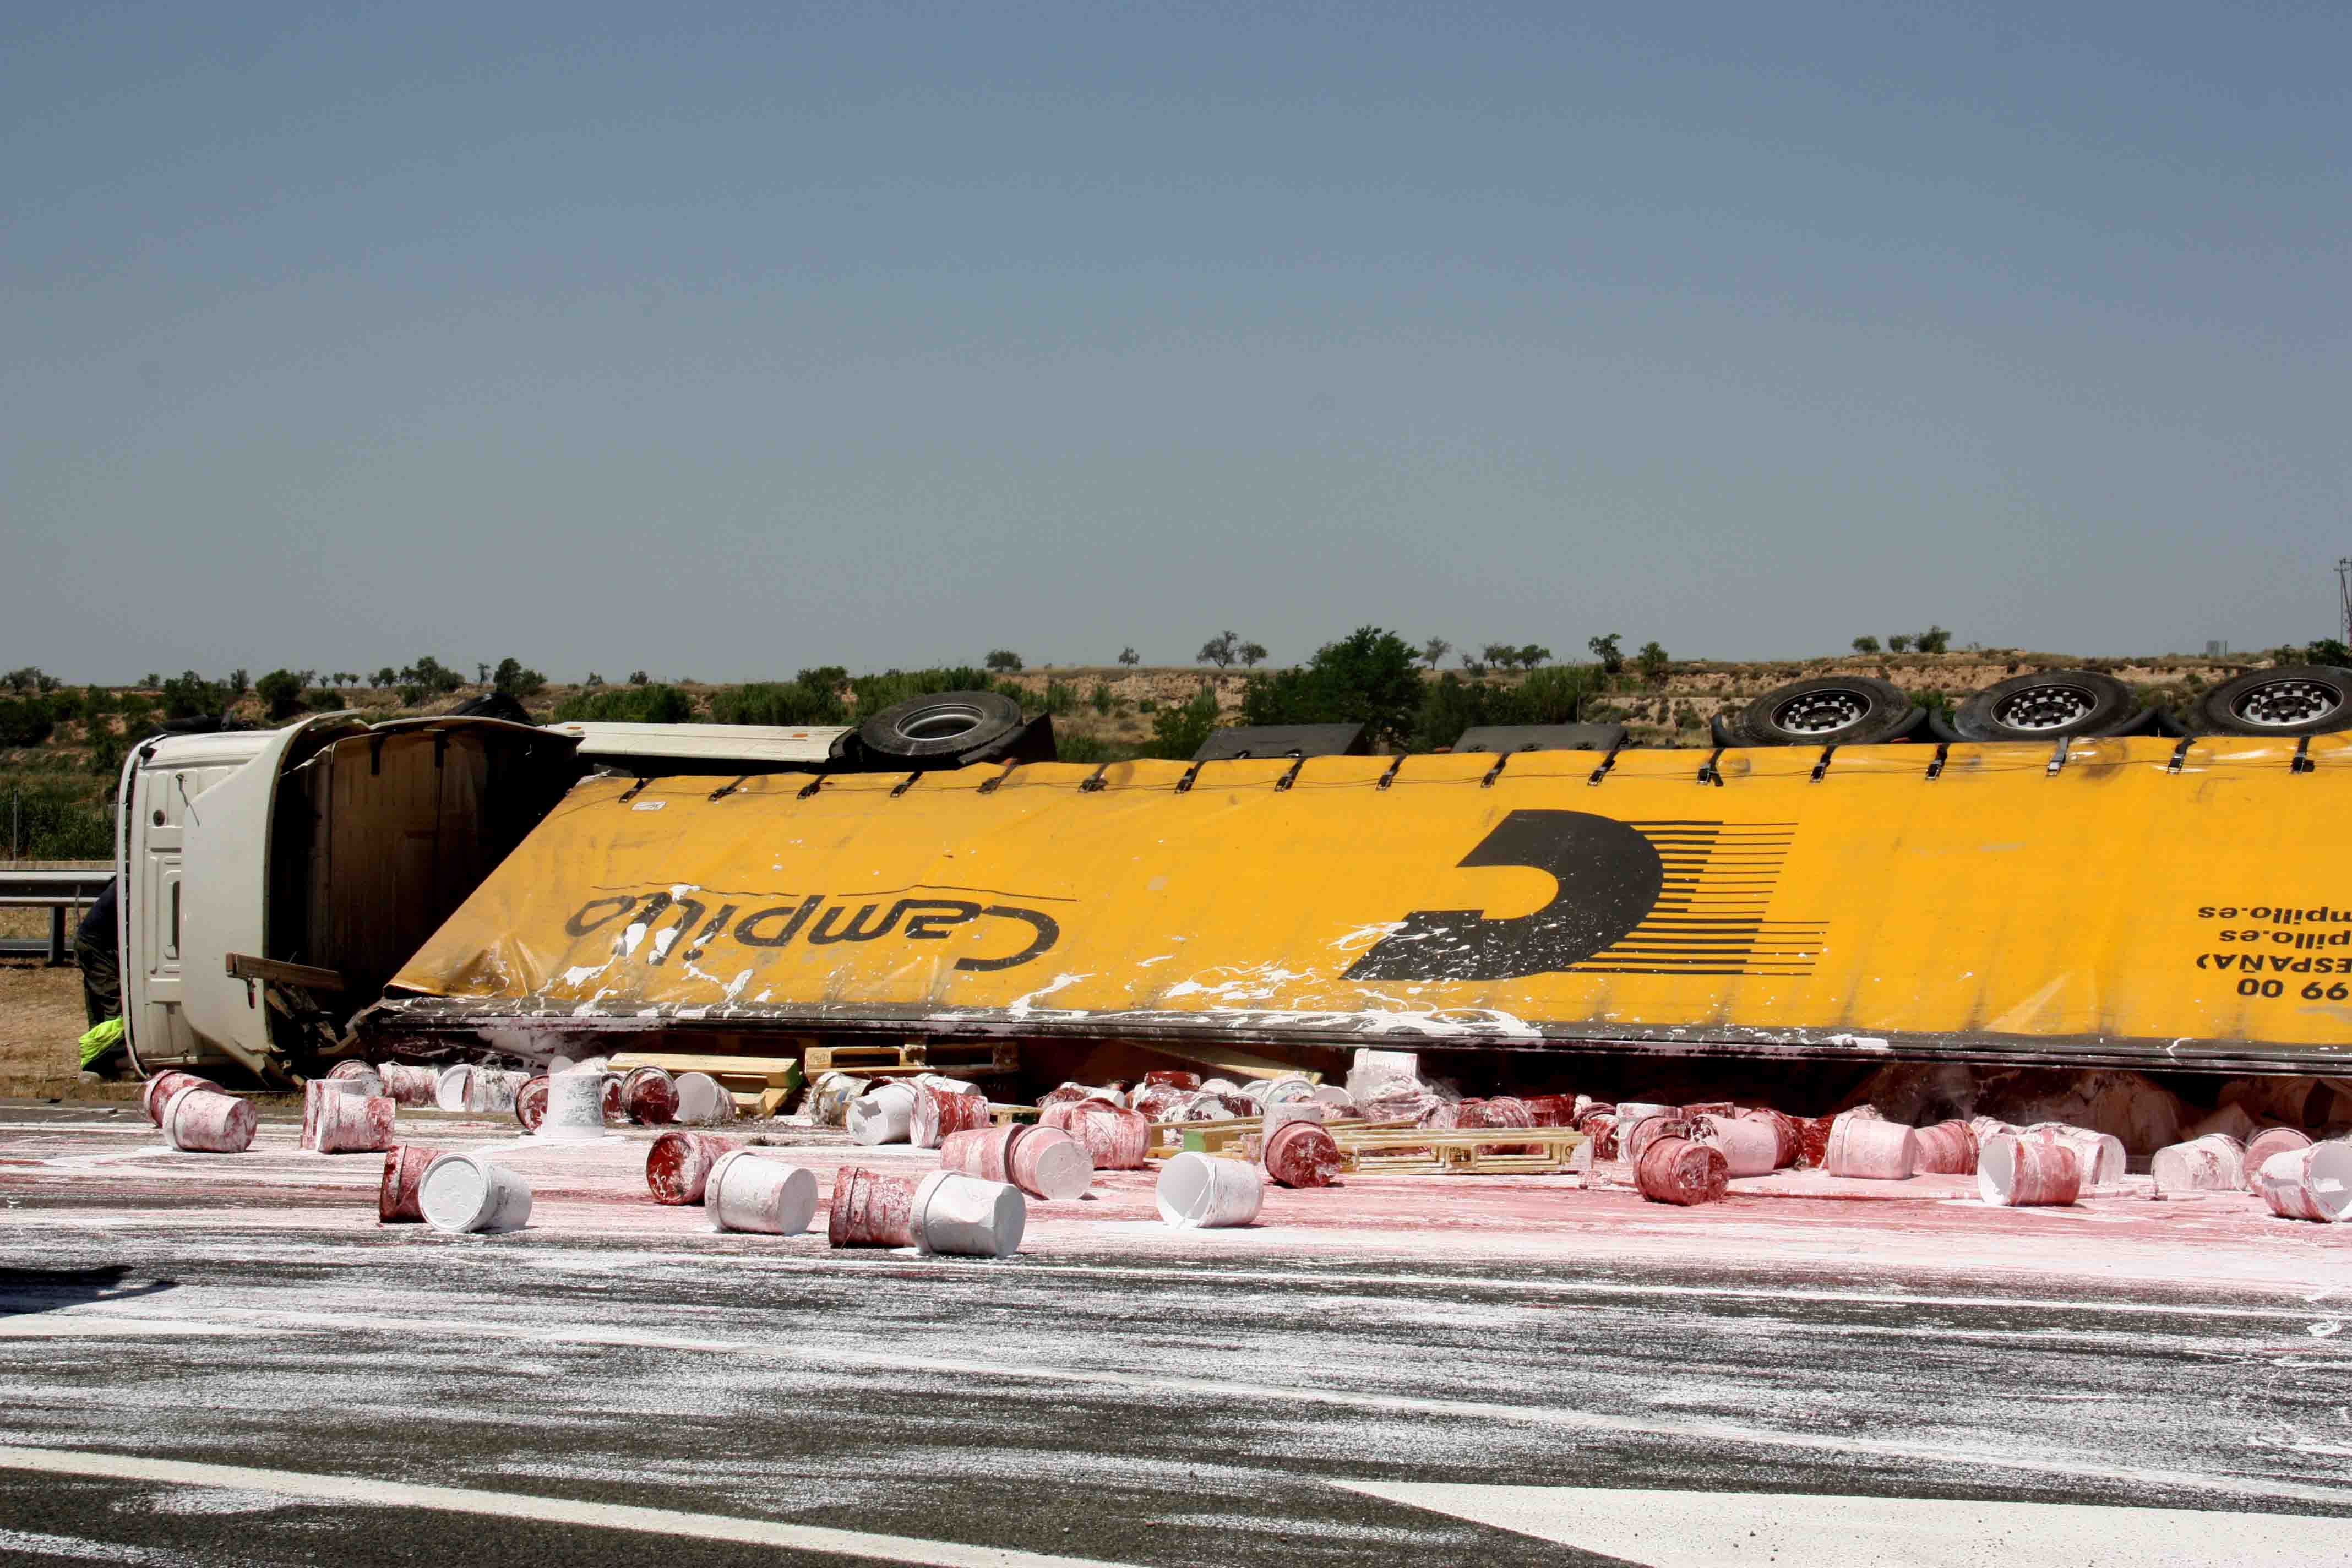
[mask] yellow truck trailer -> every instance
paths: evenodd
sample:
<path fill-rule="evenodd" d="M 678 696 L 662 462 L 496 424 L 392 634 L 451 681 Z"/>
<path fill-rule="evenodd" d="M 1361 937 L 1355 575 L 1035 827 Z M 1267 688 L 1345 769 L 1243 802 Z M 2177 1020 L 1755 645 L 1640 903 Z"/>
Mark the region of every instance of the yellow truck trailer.
<path fill-rule="evenodd" d="M 740 779 L 592 777 L 576 784 L 406 960 L 356 1026 L 371 1049 L 660 1031 L 690 1050 L 695 1037 L 777 1031 L 804 1036 L 1212 1042 L 1261 1051 L 1365 1044 L 2104 1065 L 2238 1073 L 2342 1074 L 2352 1022 L 2352 735 L 1800 747 L 991 765 L 903 773 L 776 773 Z"/>

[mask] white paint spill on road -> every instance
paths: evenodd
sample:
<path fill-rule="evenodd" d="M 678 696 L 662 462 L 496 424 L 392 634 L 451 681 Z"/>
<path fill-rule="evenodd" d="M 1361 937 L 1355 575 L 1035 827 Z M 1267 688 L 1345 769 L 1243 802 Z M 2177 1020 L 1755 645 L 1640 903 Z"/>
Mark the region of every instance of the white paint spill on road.
<path fill-rule="evenodd" d="M 1338 1481 L 1349 1490 L 1657 1568 L 1717 1568 L 1815 1561 L 1828 1541 L 1844 1561 L 1904 1564 L 1907 1568 L 1979 1568 L 1984 1563 L 2025 1556 L 2077 1568 L 2139 1568 L 2153 1562 L 2186 1568 L 2262 1568 L 2345 1560 L 2346 1519 L 2252 1512 L 1803 1494 Z"/>
<path fill-rule="evenodd" d="M 0 1558 L 14 1553 L 129 1565 L 132 1568 L 225 1568 L 225 1559 L 48 1532 L 27 1531 L 0 1527 Z"/>
<path fill-rule="evenodd" d="M 1067 1557 L 753 1519 L 511 1493 L 34 1447 L 0 1447 L 0 1468 L 107 1479 L 260 1491 L 315 1502 L 447 1512 L 706 1540 L 940 1568 L 1122 1568 L 1101 1560 Z"/>
<path fill-rule="evenodd" d="M 1783 1449 L 1833 1456 L 1974 1467 L 2080 1481 L 2105 1481 L 2139 1489 L 2170 1487 L 2243 1498 L 2301 1500 L 2352 1509 L 2352 1489 L 2180 1470 L 2094 1463 L 2073 1454 L 2029 1455 L 2011 1449 L 1969 1448 L 1758 1426 L 1720 1420 L 1685 1420 L 1609 1414 L 1558 1405 L 1523 1405 L 1349 1390 L 1295 1384 L 1243 1382 L 963 1357 L 923 1356 L 854 1344 L 721 1339 L 576 1324 L 499 1321 L 484 1316 L 449 1320 L 225 1308 L 206 1319 L 160 1304 L 120 1315 L 70 1308 L 43 1315 L 50 1321 L 108 1319 L 135 1325 L 162 1317 L 328 1332 L 370 1330 L 407 1337 L 434 1332 L 531 1342 L 669 1351 L 729 1358 L 757 1358 L 931 1373 L 964 1382 L 976 1377 L 1126 1389 L 1246 1403 L 1308 1404 L 1391 1415 L 1480 1421 L 1564 1430 Z"/>

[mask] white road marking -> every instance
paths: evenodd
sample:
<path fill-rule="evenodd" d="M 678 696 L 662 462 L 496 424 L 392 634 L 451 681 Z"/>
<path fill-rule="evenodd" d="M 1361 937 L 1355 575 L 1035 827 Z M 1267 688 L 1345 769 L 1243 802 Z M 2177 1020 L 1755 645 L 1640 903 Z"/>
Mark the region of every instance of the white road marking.
<path fill-rule="evenodd" d="M 220 1562 L 175 1552 L 46 1532 L 25 1531 L 0 1527 L 0 1554 L 16 1552 L 130 1565 L 133 1568 L 221 1568 Z"/>
<path fill-rule="evenodd" d="M 2345 1561 L 2347 1521 L 2342 1518 L 2270 1513 L 1804 1494 L 1363 1482 L 1336 1482 L 1356 1492 L 1658 1568 L 1723 1568 L 1727 1565 L 1806 1563 L 1820 1558 L 1824 1542 L 1835 1542 L 1835 1556 L 1853 1562 L 1899 1563 L 1908 1568 L 1975 1568 L 2010 1556 L 2060 1563 L 2077 1568 L 2165 1563 L 2179 1568 L 2259 1568 Z"/>
<path fill-rule="evenodd" d="M 0 1446 L 0 1468 L 115 1480 L 232 1489 L 266 1492 L 312 1502 L 431 1510 L 666 1535 L 944 1568 L 1122 1568 L 1100 1560 L 1066 1557 L 752 1519 L 521 1494 L 45 1447 Z"/>
<path fill-rule="evenodd" d="M 727 1357 L 761 1357 L 825 1365 L 933 1373 L 961 1381 L 979 1377 L 1139 1390 L 1252 1403 L 1312 1404 L 1376 1412 L 1498 1422 L 1578 1431 L 1777 1447 L 1835 1456 L 1979 1466 L 2071 1479 L 2101 1479 L 2141 1488 L 2173 1487 L 2247 1498 L 2294 1500 L 2352 1507 L 2352 1489 L 2096 1463 L 2072 1454 L 2039 1458 L 2009 1450 L 1962 1448 L 1738 1425 L 1732 1422 L 1611 1415 L 1554 1405 L 1515 1405 L 1269 1383 L 1227 1381 L 958 1357 L 923 1356 L 851 1344 L 719 1339 L 583 1325 L 502 1322 L 481 1317 L 453 1320 L 224 1308 L 203 1321 L 325 1332 L 374 1330 L 408 1340 L 420 1333 L 444 1332 L 457 1340 L 496 1338 L 529 1342 L 655 1349 Z M 41 1317 L 121 1321 L 127 1333 L 157 1316 L 181 1316 L 176 1307 L 158 1306 L 139 1313 L 108 1314 L 68 1308 Z"/>

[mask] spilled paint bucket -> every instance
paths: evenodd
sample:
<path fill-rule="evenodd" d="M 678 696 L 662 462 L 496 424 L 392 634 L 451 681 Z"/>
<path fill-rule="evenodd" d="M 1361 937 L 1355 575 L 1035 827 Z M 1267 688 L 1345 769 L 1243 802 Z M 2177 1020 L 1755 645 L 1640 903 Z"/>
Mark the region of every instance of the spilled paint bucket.
<path fill-rule="evenodd" d="M 1352 1117 L 1359 1114 L 1358 1103 L 1349 1090 L 1339 1085 L 1325 1084 L 1316 1086 L 1313 1098 L 1325 1107 L 1331 1117 Z"/>
<path fill-rule="evenodd" d="M 1291 1188 L 1330 1186 L 1339 1173 L 1345 1161 L 1336 1141 L 1318 1121 L 1292 1121 L 1280 1124 L 1265 1136 L 1262 1160 L 1266 1174 L 1280 1185 Z"/>
<path fill-rule="evenodd" d="M 869 1146 L 908 1142 L 918 1090 L 912 1085 L 895 1081 L 881 1083 L 849 1104 L 844 1120 L 852 1142 Z"/>
<path fill-rule="evenodd" d="M 1150 1121 L 1157 1122 L 1177 1121 L 1184 1105 L 1194 1092 L 1175 1085 L 1160 1084 L 1146 1084 L 1132 1095 L 1131 1108 Z"/>
<path fill-rule="evenodd" d="M 674 1130 L 658 1135 L 649 1147 L 646 1166 L 646 1184 L 657 1204 L 678 1206 L 702 1203 L 705 1198 L 708 1175 L 722 1157 L 741 1148 L 740 1141 L 711 1133 Z"/>
<path fill-rule="evenodd" d="M 2280 1153 L 2305 1149 L 2312 1146 L 2312 1140 L 2302 1131 L 2288 1127 L 2273 1127 L 2258 1132 L 2247 1144 L 2243 1163 L 2245 1186 L 2248 1191 L 2261 1193 L 2260 1174 L 2264 1163 Z"/>
<path fill-rule="evenodd" d="M 1630 1102 L 1621 1101 L 1613 1109 L 1622 1125 L 1629 1128 L 1643 1118 L 1654 1115 L 1672 1115 L 1679 1110 L 1679 1107 L 1650 1102 Z"/>
<path fill-rule="evenodd" d="M 1574 1126 L 1577 1110 L 1576 1097 L 1569 1095 L 1529 1096 L 1525 1101 L 1534 1119 L 1531 1125 L 1543 1128 L 1566 1128 Z"/>
<path fill-rule="evenodd" d="M 1738 1120 L 1767 1126 L 1774 1131 L 1776 1144 L 1775 1169 L 1786 1169 L 1797 1164 L 1802 1154 L 1803 1143 L 1803 1124 L 1797 1119 L 1770 1109 L 1751 1109 L 1738 1112 Z"/>
<path fill-rule="evenodd" d="M 643 1125 L 667 1125 L 676 1122 L 680 1102 L 676 1082 L 665 1069 L 646 1065 L 631 1070 L 623 1081 L 622 1104 L 628 1121 Z"/>
<path fill-rule="evenodd" d="M 1174 1156 L 1161 1170 L 1155 1189 L 1156 1208 L 1165 1224 L 1182 1228 L 1223 1228 L 1247 1226 L 1256 1218 L 1263 1200 L 1262 1176 L 1256 1164 L 1187 1152 Z"/>
<path fill-rule="evenodd" d="M 1150 1133 L 1150 1121 L 1138 1112 L 1097 1102 L 1080 1102 L 1051 1108 L 1040 1114 L 1040 1125 L 1059 1127 L 1085 1148 L 1096 1171 L 1143 1169 Z"/>
<path fill-rule="evenodd" d="M 1833 1177 L 1881 1180 L 1905 1180 L 1910 1178 L 1917 1169 L 1917 1139 L 1912 1127 L 1848 1111 L 1833 1119 L 1824 1147 L 1824 1169 Z"/>
<path fill-rule="evenodd" d="M 302 1151 L 314 1152 L 318 1148 L 317 1131 L 320 1104 L 329 1098 L 339 1099 L 364 1093 L 364 1084 L 352 1079 L 324 1077 L 307 1080 L 303 1086 L 303 1120 L 299 1146 Z"/>
<path fill-rule="evenodd" d="M 1979 1151 L 1977 1176 L 1981 1201 L 1992 1206 L 2063 1206 L 2074 1204 L 2081 1191 L 2081 1166 L 2074 1149 L 2063 1142 L 2012 1133 L 2000 1133 L 1986 1142 Z"/>
<path fill-rule="evenodd" d="M 627 1075 L 599 1068 L 598 1074 L 602 1087 L 602 1120 L 608 1123 L 627 1121 L 626 1092 Z"/>
<path fill-rule="evenodd" d="M 1916 1169 L 1919 1173 L 1965 1175 L 1976 1173 L 1979 1142 L 1970 1123 L 1964 1121 L 1949 1120 L 1915 1131 L 1917 1156 Z"/>
<path fill-rule="evenodd" d="M 1652 1139 L 1634 1166 L 1635 1184 L 1645 1201 L 1687 1206 L 1719 1201 L 1725 1195 L 1729 1173 L 1728 1163 L 1720 1149 L 1678 1132 Z"/>
<path fill-rule="evenodd" d="M 1800 1139 L 1799 1169 L 1820 1169 L 1825 1165 L 1827 1144 L 1836 1119 L 1833 1115 L 1801 1120 L 1799 1124 Z"/>
<path fill-rule="evenodd" d="M 2344 1221 L 2352 1211 L 2352 1142 L 2336 1139 L 2272 1155 L 2259 1171 L 2259 1192 L 2274 1214 L 2282 1217 L 2335 1223 Z"/>
<path fill-rule="evenodd" d="M 829 1070 L 818 1076 L 812 1087 L 807 1101 L 809 1119 L 814 1126 L 843 1126 L 848 1105 L 870 1089 L 868 1080 L 840 1072 Z"/>
<path fill-rule="evenodd" d="M 2126 1166 L 2126 1152 L 2120 1140 L 2112 1135 L 2064 1123 L 2044 1122 L 2026 1128 L 2024 1136 L 2063 1142 L 2074 1152 L 2084 1187 L 2110 1185 L 2123 1179 Z"/>
<path fill-rule="evenodd" d="M 383 1063 L 376 1068 L 385 1093 L 399 1104 L 429 1109 L 436 1105 L 440 1069 L 401 1063 Z"/>
<path fill-rule="evenodd" d="M 1728 1178 L 1738 1178 L 1769 1175 L 1779 1168 L 1782 1142 L 1779 1130 L 1769 1123 L 1730 1116 L 1708 1116 L 1691 1119 L 1695 1140 L 1718 1151 L 1724 1156 Z"/>
<path fill-rule="evenodd" d="M 2242 1191 L 2245 1184 L 2245 1148 L 2233 1137 L 2221 1133 L 2211 1133 L 2159 1149 L 2152 1158 L 2150 1170 L 2156 1192 L 2164 1195 L 2184 1192 Z"/>
<path fill-rule="evenodd" d="M 1143 1080 L 1144 1086 L 1166 1086 L 1186 1090 L 1198 1089 L 1202 1084 L 1198 1073 L 1181 1069 L 1152 1069 L 1144 1074 Z"/>
<path fill-rule="evenodd" d="M 1317 1099 L 1317 1086 L 1303 1076 L 1293 1075 L 1265 1081 L 1265 1087 L 1260 1098 L 1262 1105 L 1268 1107 L 1292 1101 L 1313 1100 Z"/>
<path fill-rule="evenodd" d="M 908 1141 L 916 1148 L 939 1149 L 945 1135 L 988 1126 L 990 1118 L 986 1095 L 975 1089 L 969 1092 L 950 1091 L 932 1085 L 917 1085 L 909 1119 Z"/>
<path fill-rule="evenodd" d="M 1465 1101 L 1456 1124 L 1464 1128 L 1531 1128 L 1536 1125 L 1533 1109 L 1524 1100 L 1515 1097 L 1496 1096 L 1479 1101 Z M 1532 1152 L 1532 1148 L 1525 1145 L 1495 1144 L 1480 1146 L 1482 1152 L 1495 1153 Z"/>
<path fill-rule="evenodd" d="M 545 1080 L 543 1114 L 533 1131 L 534 1137 L 550 1142 L 588 1142 L 606 1137 L 604 1124 L 605 1075 L 588 1069 L 576 1069 L 552 1076 Z"/>
<path fill-rule="evenodd" d="M 338 1080 L 356 1080 L 364 1086 L 363 1092 L 373 1095 L 383 1095 L 387 1093 L 380 1070 L 374 1066 L 362 1060 L 350 1059 L 337 1064 L 326 1076 Z"/>
<path fill-rule="evenodd" d="M 1685 1135 L 1690 1128 L 1677 1112 L 1653 1112 L 1630 1124 L 1620 1120 L 1620 1141 L 1624 1159 L 1637 1165 L 1650 1144 L 1660 1137 L 1670 1135 Z"/>
<path fill-rule="evenodd" d="M 913 1201 L 915 1243 L 923 1252 L 941 1255 L 1004 1258 L 1018 1252 L 1025 1224 L 1025 1205 L 1021 1192 L 1013 1185 L 942 1170 L 925 1177 L 917 1187 Z"/>
<path fill-rule="evenodd" d="M 379 1152 L 392 1145 L 397 1105 L 389 1097 L 352 1094 L 330 1094 L 320 1100 L 312 1148 L 320 1153 Z"/>
<path fill-rule="evenodd" d="M 835 1173 L 828 1217 L 827 1240 L 832 1247 L 909 1247 L 915 1245 L 913 1212 L 917 1178 L 890 1176 L 860 1167 L 844 1167 Z"/>
<path fill-rule="evenodd" d="M 438 1110 L 455 1112 L 467 1110 L 470 1091 L 471 1080 L 476 1070 L 472 1066 L 459 1064 L 442 1068 L 436 1075 L 432 1104 Z"/>
<path fill-rule="evenodd" d="M 818 1203 L 818 1187 L 814 1175 L 805 1168 L 761 1158 L 750 1150 L 737 1149 L 723 1154 L 709 1172 L 703 1202 L 711 1223 L 717 1230 L 776 1235 L 797 1235 L 806 1230 Z"/>
<path fill-rule="evenodd" d="M 1621 1157 L 1621 1145 L 1618 1120 L 1612 1111 L 1589 1111 L 1578 1120 L 1577 1128 L 1591 1140 L 1595 1161 L 1613 1162 Z"/>
<path fill-rule="evenodd" d="M 164 1107 L 181 1089 L 190 1087 L 200 1087 L 218 1091 L 220 1087 L 211 1080 L 189 1073 L 167 1070 L 146 1081 L 141 1091 L 142 1109 L 152 1123 L 161 1127 Z"/>
<path fill-rule="evenodd" d="M 424 1215 L 418 1203 L 420 1184 L 426 1170 L 445 1151 L 428 1146 L 394 1144 L 386 1148 L 384 1166 L 379 1192 L 379 1223 L 423 1223 Z"/>
<path fill-rule="evenodd" d="M 450 1152 L 440 1154 L 426 1168 L 418 1186 L 418 1206 L 428 1225 L 449 1233 L 488 1233 L 519 1230 L 527 1225 L 533 1202 L 530 1185 L 515 1172 L 475 1153 Z"/>
<path fill-rule="evenodd" d="M 1277 1127 L 1295 1122 L 1306 1122 L 1320 1125 L 1327 1121 L 1327 1108 L 1316 1100 L 1293 1100 L 1269 1106 L 1261 1120 L 1261 1132 L 1270 1135 Z"/>
<path fill-rule="evenodd" d="M 1011 1149 L 1028 1132 L 1053 1129 L 1036 1129 L 1019 1122 L 950 1132 L 940 1144 L 940 1168 L 992 1181 L 1010 1180 Z"/>
<path fill-rule="evenodd" d="M 674 1085 L 677 1098 L 677 1121 L 688 1125 L 716 1125 L 734 1121 L 736 1111 L 732 1094 L 715 1078 L 700 1072 L 689 1072 L 677 1076 Z"/>
<path fill-rule="evenodd" d="M 1048 1201 L 1070 1201 L 1083 1196 L 1092 1185 L 1095 1166 L 1085 1146 L 1063 1129 L 1023 1127 L 1010 1152 L 1006 1178 L 1024 1192 Z"/>
<path fill-rule="evenodd" d="M 250 1102 L 204 1085 L 187 1085 L 179 1089 L 165 1106 L 161 1121 L 162 1130 L 174 1149 L 184 1152 L 232 1152 L 248 1149 L 257 1131 L 257 1115 Z"/>
<path fill-rule="evenodd" d="M 544 1121 L 550 1095 L 549 1078 L 544 1075 L 530 1079 L 517 1092 L 515 1100 L 515 1113 L 517 1121 L 526 1133 L 536 1133 Z"/>

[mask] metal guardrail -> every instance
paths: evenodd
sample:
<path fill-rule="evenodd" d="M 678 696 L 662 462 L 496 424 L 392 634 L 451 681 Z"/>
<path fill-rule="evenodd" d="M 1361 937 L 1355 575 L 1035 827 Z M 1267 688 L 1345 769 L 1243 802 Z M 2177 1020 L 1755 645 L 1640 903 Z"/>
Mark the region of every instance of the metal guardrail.
<path fill-rule="evenodd" d="M 50 928 L 47 939 L 0 939 L 0 957 L 43 957 L 54 966 L 72 962 L 68 931 L 68 914 L 78 923 L 81 912 L 102 893 L 114 876 L 112 869 L 0 869 L 0 908 L 45 908 L 50 910 Z"/>

